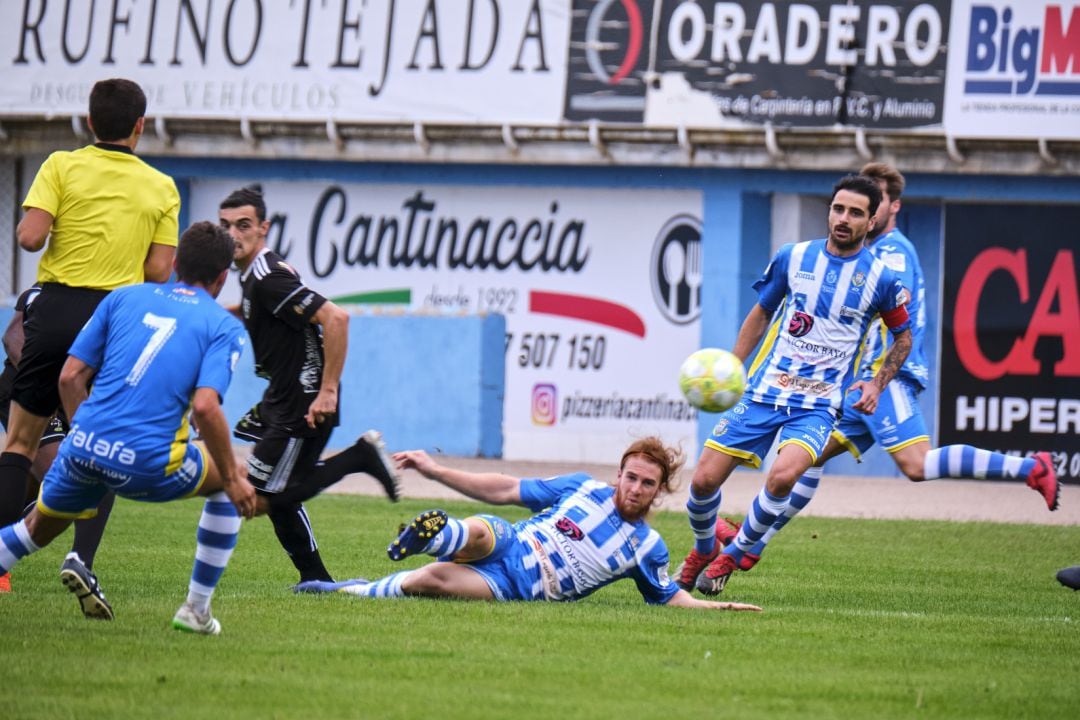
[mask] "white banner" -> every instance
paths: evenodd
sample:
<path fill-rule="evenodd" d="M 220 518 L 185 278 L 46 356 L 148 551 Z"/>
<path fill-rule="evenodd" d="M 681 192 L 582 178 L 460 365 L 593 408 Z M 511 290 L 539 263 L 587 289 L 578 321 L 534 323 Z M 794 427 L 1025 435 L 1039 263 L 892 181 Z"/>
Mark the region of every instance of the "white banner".
<path fill-rule="evenodd" d="M 139 82 L 148 96 L 150 116 L 338 121 L 560 122 L 569 31 L 569 4 L 564 0 L 387 0 L 379 2 L 296 0 L 114 0 L 88 3 L 57 0 L 0 0 L 0 73 L 0 114 L 86 114 L 90 87 L 99 79 L 122 76 Z"/>
<path fill-rule="evenodd" d="M 282 252 L 310 286 L 338 302 L 377 303 L 411 311 L 456 313 L 501 312 L 507 316 L 505 420 L 506 458 L 610 463 L 633 438 L 654 432 L 689 449 L 696 446 L 696 415 L 681 397 L 677 385 L 677 367 L 699 345 L 702 195 L 698 191 L 336 184 L 320 182 L 267 182 L 263 186 L 272 225 L 268 244 Z M 190 199 L 191 221 L 216 217 L 221 200 L 244 181 L 193 181 Z M 231 280 L 221 298 L 225 304 L 238 302 L 238 284 Z"/>
<path fill-rule="evenodd" d="M 944 126 L 948 133 L 962 137 L 1080 139 L 1080 0 L 1056 0 L 1052 2 L 1016 2 L 1012 0 L 953 0 L 945 104 Z"/>

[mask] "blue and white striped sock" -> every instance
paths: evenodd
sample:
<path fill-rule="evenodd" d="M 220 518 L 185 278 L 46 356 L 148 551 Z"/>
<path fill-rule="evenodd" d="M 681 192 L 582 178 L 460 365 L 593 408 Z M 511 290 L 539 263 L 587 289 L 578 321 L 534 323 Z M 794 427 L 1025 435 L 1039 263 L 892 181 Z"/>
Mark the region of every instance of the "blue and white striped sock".
<path fill-rule="evenodd" d="M 707 555 L 713 552 L 716 544 L 715 533 L 716 520 L 721 501 L 721 489 L 717 488 L 712 494 L 704 497 L 697 495 L 695 488 L 691 487 L 686 507 L 691 528 L 695 538 L 695 551 Z"/>
<path fill-rule="evenodd" d="M 412 571 L 402 571 L 371 582 L 358 583 L 342 588 L 339 592 L 374 598 L 385 598 L 404 597 L 405 593 L 402 589 L 402 584 Z"/>
<path fill-rule="evenodd" d="M 452 518 L 447 518 L 446 524 L 441 531 L 432 538 L 422 551 L 439 559 L 450 559 L 453 555 L 467 544 L 469 537 L 469 530 L 465 521 Z"/>
<path fill-rule="evenodd" d="M 0 576 L 13 568 L 19 560 L 41 549 L 31 538 L 24 519 L 20 519 L 17 523 L 0 529 Z"/>
<path fill-rule="evenodd" d="M 1036 461 L 1031 458 L 1007 455 L 966 445 L 951 445 L 930 450 L 924 460 L 924 477 L 928 480 L 943 478 L 972 478 L 976 479 L 1027 478 L 1036 465 Z"/>
<path fill-rule="evenodd" d="M 787 504 L 784 511 L 748 552 L 758 555 L 761 555 L 769 542 L 782 528 L 810 502 L 816 493 L 823 473 L 823 467 L 811 467 L 798 480 L 787 499 Z"/>
<path fill-rule="evenodd" d="M 188 592 L 187 601 L 200 613 L 208 613 L 210 600 L 236 545 L 242 521 L 235 507 L 222 490 L 207 497 L 197 530 L 197 548 Z"/>
<path fill-rule="evenodd" d="M 724 552 L 739 560 L 762 536 L 785 510 L 787 503 L 787 497 L 777 497 L 772 495 L 763 487 L 752 503 L 749 511 L 734 541 L 728 545 Z"/>

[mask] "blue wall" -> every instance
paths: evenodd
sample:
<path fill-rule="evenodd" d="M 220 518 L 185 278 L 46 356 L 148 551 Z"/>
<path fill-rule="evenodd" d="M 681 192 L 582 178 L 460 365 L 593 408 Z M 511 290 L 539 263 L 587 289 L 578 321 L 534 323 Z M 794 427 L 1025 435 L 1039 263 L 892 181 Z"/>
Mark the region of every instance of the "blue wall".
<path fill-rule="evenodd" d="M 349 347 L 342 383 L 341 423 L 332 436 L 328 448 L 342 449 L 370 427 L 381 430 L 390 450 L 418 448 L 460 456 L 501 457 L 502 449 L 505 319 L 502 315 L 478 316 L 354 316 L 350 318 Z M 234 423 L 260 398 L 267 381 L 256 377 L 249 345 L 239 363 L 223 407 L 230 424 Z M 6 327 L 13 312 L 11 308 L 0 308 L 0 328 Z"/>
<path fill-rule="evenodd" d="M 354 316 L 350 318 L 349 347 L 342 380 L 341 401 L 341 421 L 330 440 L 329 449 L 346 447 L 368 428 L 380 429 L 390 450 L 419 448 L 462 456 L 500 457 L 502 452 L 505 317 L 499 315 L 478 316 Z M 254 375 L 252 357 L 249 348 L 242 359 L 225 403 L 226 415 L 233 423 L 260 398 L 267 381 Z"/>

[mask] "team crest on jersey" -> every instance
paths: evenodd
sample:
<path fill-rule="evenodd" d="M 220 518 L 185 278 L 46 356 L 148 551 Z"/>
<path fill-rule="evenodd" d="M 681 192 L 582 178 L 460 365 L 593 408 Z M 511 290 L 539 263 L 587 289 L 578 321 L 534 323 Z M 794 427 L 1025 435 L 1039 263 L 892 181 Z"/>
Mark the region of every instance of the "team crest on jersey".
<path fill-rule="evenodd" d="M 851 283 L 854 287 L 861 287 L 865 284 L 866 276 L 864 272 L 860 271 L 854 273 L 852 278 Z"/>
<path fill-rule="evenodd" d="M 829 270 L 825 277 L 825 283 L 831 285 L 835 285 L 838 280 L 838 274 L 833 270 Z"/>
<path fill-rule="evenodd" d="M 801 311 L 795 311 L 788 325 L 788 331 L 791 336 L 796 337 L 801 337 L 809 333 L 813 326 L 814 322 L 813 317 L 806 313 Z"/>
<path fill-rule="evenodd" d="M 726 433 L 728 426 L 729 422 L 726 418 L 722 418 L 716 425 L 713 429 L 712 434 L 716 436 L 721 436 Z"/>
<path fill-rule="evenodd" d="M 558 531 L 572 540 L 579 541 L 584 538 L 584 534 L 579 526 L 567 517 L 561 517 L 555 522 L 555 527 Z"/>

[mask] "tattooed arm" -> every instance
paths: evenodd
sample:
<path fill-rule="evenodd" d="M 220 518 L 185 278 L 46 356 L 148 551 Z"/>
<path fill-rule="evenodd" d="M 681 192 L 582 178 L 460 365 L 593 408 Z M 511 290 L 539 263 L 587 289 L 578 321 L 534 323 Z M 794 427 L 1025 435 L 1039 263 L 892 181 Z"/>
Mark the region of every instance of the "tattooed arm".
<path fill-rule="evenodd" d="M 910 329 L 906 329 L 893 336 L 893 343 L 886 354 L 878 371 L 870 381 L 859 380 L 851 385 L 849 392 L 858 390 L 862 392 L 862 397 L 852 406 L 857 410 L 869 415 L 875 412 L 880 394 L 897 373 L 905 362 L 912 346 L 912 335 Z"/>

